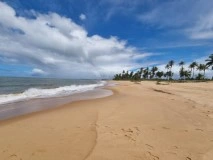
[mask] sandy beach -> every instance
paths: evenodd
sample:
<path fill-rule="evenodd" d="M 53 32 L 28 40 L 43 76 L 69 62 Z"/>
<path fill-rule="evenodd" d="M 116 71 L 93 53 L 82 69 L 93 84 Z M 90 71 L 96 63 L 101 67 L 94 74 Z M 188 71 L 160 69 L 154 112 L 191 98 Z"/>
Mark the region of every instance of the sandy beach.
<path fill-rule="evenodd" d="M 110 96 L 103 98 L 73 102 L 56 108 L 13 118 L 8 120 L 0 121 L 0 159 L 3 160 L 97 160 L 213 160 L 213 83 L 174 83 L 157 85 L 156 82 L 142 82 L 139 83 L 129 82 L 116 82 L 118 86 L 108 87 L 107 89 L 112 90 L 114 94 Z"/>

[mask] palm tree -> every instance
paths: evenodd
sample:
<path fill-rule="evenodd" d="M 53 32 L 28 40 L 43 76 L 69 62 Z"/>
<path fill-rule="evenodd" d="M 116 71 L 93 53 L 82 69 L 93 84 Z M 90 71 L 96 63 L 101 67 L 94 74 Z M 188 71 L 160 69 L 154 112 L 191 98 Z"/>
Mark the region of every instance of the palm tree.
<path fill-rule="evenodd" d="M 204 77 L 205 79 L 205 71 L 210 67 L 205 64 L 203 64 Z"/>
<path fill-rule="evenodd" d="M 168 63 L 168 66 L 169 64 L 171 74 L 170 75 L 170 79 L 171 79 L 173 74 L 172 73 L 172 68 L 175 62 L 172 60 L 171 59 Z"/>
<path fill-rule="evenodd" d="M 155 77 L 155 72 L 159 69 L 157 67 L 153 66 L 151 70 L 151 78 Z"/>
<path fill-rule="evenodd" d="M 167 68 L 167 72 L 165 74 L 168 80 L 168 72 L 170 68 L 169 64 L 168 63 L 165 67 L 166 70 Z"/>
<path fill-rule="evenodd" d="M 170 67 L 171 70 L 175 62 L 172 60 L 171 59 L 168 63 L 168 64 Z"/>
<path fill-rule="evenodd" d="M 212 67 L 212 71 L 213 69 L 213 54 L 212 53 L 209 57 L 209 59 L 204 60 L 208 63 L 205 64 L 209 67 Z M 213 80 L 213 77 L 212 78 Z"/>
<path fill-rule="evenodd" d="M 184 73 L 185 73 L 183 65 L 186 63 L 182 61 L 179 63 L 179 66 L 181 66 L 179 73 L 180 77 L 181 80 L 183 76 L 184 77 Z M 184 79 L 185 79 L 186 78 L 184 78 Z"/>
<path fill-rule="evenodd" d="M 182 61 L 179 63 L 179 67 L 180 65 L 183 69 L 183 65 L 186 63 L 183 61 Z"/>
<path fill-rule="evenodd" d="M 163 71 L 158 71 L 156 74 L 157 77 L 161 79 L 161 78 L 164 74 Z"/>
<path fill-rule="evenodd" d="M 147 66 L 147 68 L 143 70 L 143 77 L 144 79 L 148 79 L 149 72 L 149 68 Z"/>
<path fill-rule="evenodd" d="M 180 79 L 183 79 L 183 77 L 185 77 L 185 71 L 183 67 L 181 67 L 179 72 Z M 185 79 L 185 78 L 184 78 Z"/>
<path fill-rule="evenodd" d="M 196 78 L 198 80 L 204 79 L 203 75 L 199 73 Z"/>
<path fill-rule="evenodd" d="M 129 75 L 129 79 L 132 79 L 134 73 L 133 72 L 132 70 Z"/>
<path fill-rule="evenodd" d="M 198 64 L 197 67 L 197 71 L 198 69 L 200 74 L 200 71 L 204 70 L 203 69 L 203 65 L 202 64 Z"/>
<path fill-rule="evenodd" d="M 209 59 L 206 59 L 207 64 L 206 62 L 206 64 L 208 67 L 212 67 L 212 71 L 213 69 L 213 55 L 212 53 L 209 57 Z M 213 81 L 213 77 L 212 75 L 212 79 Z"/>
<path fill-rule="evenodd" d="M 165 67 L 166 70 L 167 68 L 167 73 L 170 67 L 168 63 Z"/>
<path fill-rule="evenodd" d="M 205 64 L 200 64 L 197 66 L 197 70 L 199 70 L 199 72 L 202 71 L 204 71 L 204 73 L 203 77 L 205 78 L 205 72 L 208 68 L 209 67 Z"/>
<path fill-rule="evenodd" d="M 185 79 L 188 78 L 186 79 L 190 79 L 191 75 L 191 71 L 184 71 L 184 75 Z"/>
<path fill-rule="evenodd" d="M 139 73 L 140 71 L 140 78 L 142 78 L 142 76 L 144 69 L 145 68 L 141 67 Z"/>
<path fill-rule="evenodd" d="M 193 73 L 192 77 L 194 78 L 194 70 L 196 66 L 198 66 L 197 62 L 192 62 L 189 66 L 189 67 L 191 70 L 192 71 L 193 69 Z"/>

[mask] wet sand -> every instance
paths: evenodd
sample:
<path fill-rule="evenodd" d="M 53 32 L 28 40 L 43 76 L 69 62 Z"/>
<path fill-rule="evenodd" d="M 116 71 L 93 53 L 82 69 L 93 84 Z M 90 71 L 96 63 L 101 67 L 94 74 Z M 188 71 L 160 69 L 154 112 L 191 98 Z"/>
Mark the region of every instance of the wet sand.
<path fill-rule="evenodd" d="M 213 160 L 213 83 L 177 83 L 166 85 L 158 85 L 154 82 L 143 82 L 139 83 L 127 82 L 118 82 L 118 86 L 109 88 L 115 93 L 108 97 L 98 99 L 79 101 L 64 105 L 53 109 L 30 114 L 3 121 L 0 122 L 0 155 L 1 159 L 34 160 L 56 160 L 63 159 L 82 160 L 86 159 L 91 160 L 128 160 L 132 159 L 153 160 Z"/>
<path fill-rule="evenodd" d="M 113 94 L 111 90 L 106 90 L 99 87 L 93 90 L 88 91 L 79 93 L 76 93 L 68 96 L 60 97 L 43 98 L 31 99 L 17 102 L 5 104 L 1 104 L 0 107 L 0 120 L 3 120 L 31 113 L 45 110 L 54 108 L 59 107 L 62 105 L 76 101 L 84 100 L 101 98 L 109 96 Z"/>

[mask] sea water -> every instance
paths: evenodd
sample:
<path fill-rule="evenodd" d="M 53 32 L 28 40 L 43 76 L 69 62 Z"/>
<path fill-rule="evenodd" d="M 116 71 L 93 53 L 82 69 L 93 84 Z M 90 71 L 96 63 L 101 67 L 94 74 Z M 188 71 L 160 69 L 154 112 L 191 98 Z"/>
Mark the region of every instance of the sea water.
<path fill-rule="evenodd" d="M 15 102 L 22 101 L 39 98 L 44 98 L 57 97 L 68 96 L 77 93 L 93 90 L 98 87 L 102 86 L 106 83 L 105 81 L 95 80 L 82 80 L 64 79 L 42 78 L 30 78 L 8 77 L 0 77 L 0 105 Z"/>

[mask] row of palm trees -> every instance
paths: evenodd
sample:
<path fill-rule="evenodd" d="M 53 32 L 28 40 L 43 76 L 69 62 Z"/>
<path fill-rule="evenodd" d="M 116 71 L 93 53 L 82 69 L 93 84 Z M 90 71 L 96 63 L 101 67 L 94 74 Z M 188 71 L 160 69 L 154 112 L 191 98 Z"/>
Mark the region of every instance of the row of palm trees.
<path fill-rule="evenodd" d="M 151 79 L 161 79 L 163 78 L 168 80 L 172 80 L 173 78 L 174 72 L 173 74 L 172 69 L 175 63 L 172 59 L 171 61 L 167 62 L 169 63 L 165 66 L 166 71 L 161 71 L 157 68 L 159 67 L 153 66 L 150 70 L 149 67 L 145 68 L 141 68 L 136 72 L 130 71 L 123 71 L 122 73 L 114 75 L 114 80 L 132 80 Z M 207 60 L 206 58 L 206 64 L 198 64 L 197 62 L 193 62 L 188 66 L 188 70 L 184 68 L 185 63 L 186 62 L 182 61 L 179 63 L 180 69 L 179 74 L 180 80 L 195 80 L 193 79 L 200 80 L 205 79 L 205 74 L 207 69 L 208 70 L 211 66 L 213 71 L 213 54 L 211 54 Z M 199 72 L 195 77 L 195 70 L 198 70 Z M 203 70 L 203 74 L 201 73 Z"/>

